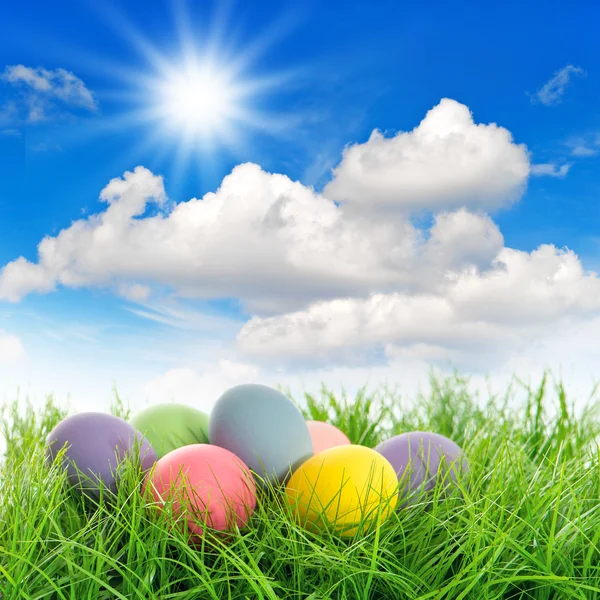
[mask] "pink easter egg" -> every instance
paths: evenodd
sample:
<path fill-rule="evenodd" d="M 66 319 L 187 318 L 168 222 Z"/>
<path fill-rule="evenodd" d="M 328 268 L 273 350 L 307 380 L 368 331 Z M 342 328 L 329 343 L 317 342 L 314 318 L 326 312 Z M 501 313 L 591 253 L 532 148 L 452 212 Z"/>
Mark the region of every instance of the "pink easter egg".
<path fill-rule="evenodd" d="M 306 422 L 311 436 L 314 455 L 324 450 L 337 446 L 350 445 L 351 443 L 347 436 L 339 429 L 330 423 L 315 420 Z"/>
<path fill-rule="evenodd" d="M 144 491 L 149 487 L 154 499 L 160 505 L 169 500 L 173 500 L 173 512 L 175 517 L 185 515 L 188 529 L 193 534 L 192 542 L 197 541 L 197 536 L 203 535 L 203 528 L 198 521 L 216 530 L 223 532 L 231 532 L 236 525 L 241 528 L 247 524 L 256 506 L 256 487 L 250 469 L 235 455 L 226 449 L 208 444 L 193 444 L 178 448 L 168 453 L 157 461 L 154 471 L 147 476 L 144 486 Z"/>

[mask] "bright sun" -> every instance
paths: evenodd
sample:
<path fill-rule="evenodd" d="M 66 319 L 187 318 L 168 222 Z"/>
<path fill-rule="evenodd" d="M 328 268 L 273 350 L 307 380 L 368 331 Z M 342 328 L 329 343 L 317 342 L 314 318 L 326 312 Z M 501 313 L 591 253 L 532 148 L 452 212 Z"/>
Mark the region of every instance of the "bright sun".
<path fill-rule="evenodd" d="M 166 79 L 162 85 L 159 94 L 158 110 L 166 121 L 170 122 L 174 128 L 190 128 L 200 134 L 218 130 L 223 126 L 223 122 L 234 115 L 236 100 L 235 87 L 223 73 L 218 73 L 212 65 L 206 64 L 198 67 L 186 68 Z"/>
<path fill-rule="evenodd" d="M 225 65 L 219 65 L 209 59 L 200 59 L 196 57 L 188 57 L 179 67 L 172 66 L 155 79 L 150 86 L 149 93 L 150 114 L 173 134 L 178 134 L 189 142 L 214 141 L 232 136 L 234 128 L 244 124 L 253 125 L 253 116 L 247 105 L 254 85 L 236 80 L 235 73 Z"/>
<path fill-rule="evenodd" d="M 234 50 L 231 44 L 232 37 L 225 33 L 223 19 L 217 17 L 214 27 L 201 31 L 180 2 L 174 14 L 177 32 L 171 37 L 179 47 L 179 52 L 158 47 L 129 23 L 123 14 L 115 8 L 103 7 L 100 11 L 137 50 L 151 68 L 147 71 L 132 70 L 122 66 L 111 67 L 111 74 L 121 78 L 126 86 L 115 96 L 133 103 L 131 109 L 113 118 L 110 124 L 115 129 L 139 124 L 145 129 L 132 150 L 131 155 L 152 150 L 158 159 L 171 157 L 177 173 L 181 174 L 188 162 L 198 160 L 206 169 L 206 162 L 220 149 L 226 149 L 239 157 L 247 147 L 247 134 L 279 135 L 290 127 L 291 117 L 264 110 L 260 100 L 276 90 L 284 94 L 285 84 L 296 78 L 297 73 L 290 71 L 259 75 L 254 67 L 275 40 L 283 35 L 288 27 L 285 23 L 270 32 L 267 38 L 256 39 L 244 48 Z"/>

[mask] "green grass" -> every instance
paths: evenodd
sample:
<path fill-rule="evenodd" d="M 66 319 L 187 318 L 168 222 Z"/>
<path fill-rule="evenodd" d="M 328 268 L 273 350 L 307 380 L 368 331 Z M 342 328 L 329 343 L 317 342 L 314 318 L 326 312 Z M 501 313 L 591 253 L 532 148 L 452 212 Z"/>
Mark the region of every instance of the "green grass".
<path fill-rule="evenodd" d="M 456 376 L 440 382 L 433 379 L 432 395 L 408 402 L 386 389 L 371 395 L 362 390 L 355 399 L 337 398 L 325 388 L 319 397 L 307 396 L 302 404 L 305 416 L 332 422 L 348 434 L 352 442 L 371 446 L 391 435 L 409 430 L 432 430 L 452 438 L 464 448 L 471 462 L 471 472 L 463 487 L 463 498 L 441 499 L 438 488 L 432 497 L 394 515 L 379 529 L 357 539 L 344 540 L 308 533 L 291 522 L 277 495 L 261 502 L 250 526 L 225 544 L 208 534 L 201 548 L 190 547 L 183 533 L 167 530 L 163 518 L 156 518 L 141 498 L 134 465 L 129 465 L 116 502 L 88 506 L 66 491 L 61 473 L 44 465 L 44 437 L 66 413 L 49 400 L 43 411 L 9 405 L 2 416 L 8 448 L 0 469 L 0 595 L 4 600 L 213 599 L 346 599 L 350 600 L 451 599 L 600 599 L 600 451 L 595 438 L 600 434 L 600 404 L 592 397 L 578 417 L 560 385 L 550 385 L 545 378 L 537 389 L 525 389 L 525 401 L 516 406 L 511 392 L 483 403 L 470 395 L 467 382 Z M 129 416 L 118 397 L 112 408 L 113 415 Z"/>

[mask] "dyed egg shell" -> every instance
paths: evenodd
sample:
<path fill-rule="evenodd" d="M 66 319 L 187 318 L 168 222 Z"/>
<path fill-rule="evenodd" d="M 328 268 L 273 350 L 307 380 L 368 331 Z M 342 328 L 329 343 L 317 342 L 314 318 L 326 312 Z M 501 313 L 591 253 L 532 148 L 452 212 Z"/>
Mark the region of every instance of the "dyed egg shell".
<path fill-rule="evenodd" d="M 315 532 L 328 527 L 342 537 L 352 537 L 360 530 L 365 530 L 376 522 L 380 523 L 395 510 L 398 499 L 398 481 L 393 468 L 388 461 L 372 449 L 358 445 L 346 445 L 331 448 L 313 456 L 300 466 L 293 474 L 286 486 L 286 498 L 296 519 L 306 528 Z"/>
<path fill-rule="evenodd" d="M 203 535 L 203 528 L 198 521 L 216 530 L 224 532 L 233 530 L 235 524 L 241 528 L 247 524 L 256 506 L 256 486 L 250 470 L 239 458 L 226 449 L 208 444 L 194 444 L 181 447 L 170 452 L 157 461 L 155 469 L 147 475 L 144 485 L 144 490 L 149 489 L 155 501 L 159 503 L 159 509 L 165 501 L 172 500 L 174 517 L 187 516 L 186 522 L 189 531 L 193 534 L 192 538 Z"/>
<path fill-rule="evenodd" d="M 192 407 L 186 405 L 173 403 L 151 405 L 138 413 L 131 419 L 131 424 L 147 438 L 156 452 L 159 459 L 169 452 L 185 445 L 204 443 L 208 443 L 208 415 Z"/>
<path fill-rule="evenodd" d="M 414 495 L 416 491 L 430 491 L 435 487 L 440 469 L 440 464 L 445 464 L 444 471 L 449 471 L 449 477 L 456 482 L 461 469 L 465 472 L 468 468 L 468 463 L 461 448 L 454 442 L 445 436 L 430 432 L 408 432 L 393 437 L 379 444 L 375 449 L 391 463 L 397 475 L 400 485 L 400 496 Z"/>
<path fill-rule="evenodd" d="M 70 485 L 91 497 L 99 498 L 100 481 L 111 492 L 116 493 L 119 475 L 118 467 L 126 457 L 134 452 L 137 444 L 142 469 L 147 472 L 156 461 L 156 455 L 150 443 L 129 423 L 113 415 L 96 412 L 84 412 L 67 417 L 53 428 L 46 439 L 46 458 L 49 463 L 53 463 L 61 449 L 67 444 L 63 462 Z"/>
<path fill-rule="evenodd" d="M 218 399 L 211 413 L 209 423 L 209 443 L 228 449 L 240 458 L 251 470 L 262 478 L 274 482 L 283 482 L 290 471 L 296 468 L 313 454 L 311 437 L 307 424 L 298 408 L 283 394 L 277 390 L 260 384 L 242 384 L 229 389 Z"/>
<path fill-rule="evenodd" d="M 311 437 L 314 455 L 332 447 L 343 445 L 348 445 L 351 443 L 347 436 L 339 429 L 330 423 L 319 421 L 309 420 L 307 424 Z"/>

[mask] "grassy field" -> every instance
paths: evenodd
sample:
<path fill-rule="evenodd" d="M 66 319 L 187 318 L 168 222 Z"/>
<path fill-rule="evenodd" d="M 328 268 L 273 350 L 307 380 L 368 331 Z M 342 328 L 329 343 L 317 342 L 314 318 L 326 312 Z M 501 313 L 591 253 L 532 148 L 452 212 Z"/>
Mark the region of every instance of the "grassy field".
<path fill-rule="evenodd" d="M 397 513 L 380 528 L 359 539 L 344 540 L 310 534 L 289 521 L 277 495 L 261 502 L 249 528 L 225 544 L 208 535 L 202 547 L 191 549 L 182 533 L 168 532 L 163 521 L 152 518 L 139 493 L 133 465 L 129 469 L 115 505 L 86 506 L 65 490 L 63 479 L 44 465 L 44 437 L 67 412 L 49 400 L 44 411 L 17 410 L 16 404 L 5 407 L 2 421 L 8 448 L 0 472 L 0 596 L 5 600 L 212 599 L 385 600 L 418 599 L 600 599 L 600 452 L 596 439 L 600 432 L 600 404 L 592 399 L 577 418 L 561 386 L 543 381 L 538 388 L 525 390 L 526 401 L 514 409 L 510 393 L 483 403 L 471 398 L 467 382 L 455 377 L 441 382 L 433 380 L 432 395 L 408 401 L 389 391 L 341 399 L 324 389 L 319 397 L 307 396 L 301 404 L 307 417 L 330 421 L 347 433 L 352 442 L 372 447 L 387 436 L 410 430 L 431 430 L 452 438 L 465 449 L 472 467 L 461 498 L 442 499 L 438 494 Z M 112 413 L 128 419 L 128 412 L 117 398 Z"/>

